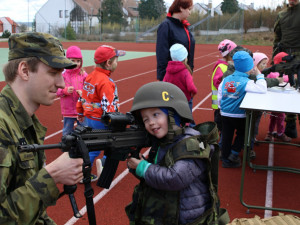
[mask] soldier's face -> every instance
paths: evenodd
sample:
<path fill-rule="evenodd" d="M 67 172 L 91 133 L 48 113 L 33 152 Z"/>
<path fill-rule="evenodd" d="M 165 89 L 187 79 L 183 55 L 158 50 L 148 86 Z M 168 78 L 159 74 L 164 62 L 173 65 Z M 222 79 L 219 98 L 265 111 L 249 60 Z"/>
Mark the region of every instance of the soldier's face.
<path fill-rule="evenodd" d="M 49 66 L 43 63 L 39 63 L 38 68 L 36 72 L 29 71 L 29 78 L 27 88 L 28 100 L 31 101 L 31 105 L 34 106 L 45 105 L 49 105 L 53 104 L 54 100 L 57 96 L 56 95 L 58 88 L 64 88 L 65 84 L 63 79 L 62 74 L 63 69 L 56 69 Z"/>
<path fill-rule="evenodd" d="M 297 5 L 299 2 L 299 0 L 288 0 L 289 3 L 289 7 L 293 7 Z"/>

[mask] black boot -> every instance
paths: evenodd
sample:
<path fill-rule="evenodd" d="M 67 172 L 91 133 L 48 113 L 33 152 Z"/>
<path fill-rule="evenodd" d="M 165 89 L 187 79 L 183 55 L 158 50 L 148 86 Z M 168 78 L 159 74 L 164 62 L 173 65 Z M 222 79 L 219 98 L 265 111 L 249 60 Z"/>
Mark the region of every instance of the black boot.
<path fill-rule="evenodd" d="M 284 132 L 288 137 L 293 138 L 297 138 L 297 132 L 296 121 L 287 121 L 286 123 L 285 132 Z"/>

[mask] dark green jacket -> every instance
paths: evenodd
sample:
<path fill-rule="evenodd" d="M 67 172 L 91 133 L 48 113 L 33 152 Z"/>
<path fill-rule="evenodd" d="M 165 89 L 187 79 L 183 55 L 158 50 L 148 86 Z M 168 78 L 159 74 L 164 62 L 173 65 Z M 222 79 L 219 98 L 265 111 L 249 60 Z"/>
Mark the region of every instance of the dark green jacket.
<path fill-rule="evenodd" d="M 274 51 L 279 41 L 283 48 L 281 51 L 287 51 L 287 54 L 289 48 L 295 49 L 300 52 L 300 4 L 297 5 L 293 7 L 289 7 L 279 12 L 279 13 L 275 22 L 274 27 L 274 36 L 275 34 L 273 49 Z"/>
<path fill-rule="evenodd" d="M 42 126 L 35 115 L 30 117 L 9 85 L 3 88 L 0 94 L 0 186 L 0 224 L 3 225 L 27 224 L 25 225 L 36 224 L 56 224 L 48 216 L 45 211 L 48 206 L 55 204 L 59 194 L 59 190 L 47 171 L 43 167 L 45 160 L 44 150 L 37 153 L 20 153 L 16 147 L 20 144 L 43 144 L 46 132 L 46 128 Z"/>
<path fill-rule="evenodd" d="M 267 87 L 271 87 L 278 86 L 279 84 L 279 80 L 275 78 L 266 78 L 265 76 L 266 84 L 267 82 Z M 228 76 L 234 73 L 235 69 L 234 65 L 230 64 L 229 63 L 227 71 L 223 74 L 223 79 Z M 256 81 L 256 75 L 249 75 L 249 79 Z"/>

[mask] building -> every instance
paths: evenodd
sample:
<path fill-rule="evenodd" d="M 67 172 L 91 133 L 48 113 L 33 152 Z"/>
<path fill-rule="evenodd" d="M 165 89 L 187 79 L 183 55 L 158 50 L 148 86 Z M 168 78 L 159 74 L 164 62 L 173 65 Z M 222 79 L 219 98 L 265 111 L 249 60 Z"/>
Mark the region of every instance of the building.
<path fill-rule="evenodd" d="M 36 32 L 45 32 L 50 33 L 56 36 L 59 35 L 61 29 L 63 29 L 70 23 L 76 33 L 80 33 L 87 34 L 92 33 L 92 30 L 100 27 L 100 23 L 101 19 L 99 14 L 99 10 L 101 7 L 102 0 L 48 0 L 37 12 L 35 17 L 36 27 Z M 137 9 L 139 3 L 135 0 L 123 0 L 123 9 L 124 17 L 130 22 L 129 18 L 138 16 Z"/>
<path fill-rule="evenodd" d="M 11 33 L 17 33 L 21 32 L 19 30 L 19 25 L 14 21 L 10 18 L 8 17 L 0 17 L 0 35 L 2 35 L 6 30 L 10 32 Z"/>

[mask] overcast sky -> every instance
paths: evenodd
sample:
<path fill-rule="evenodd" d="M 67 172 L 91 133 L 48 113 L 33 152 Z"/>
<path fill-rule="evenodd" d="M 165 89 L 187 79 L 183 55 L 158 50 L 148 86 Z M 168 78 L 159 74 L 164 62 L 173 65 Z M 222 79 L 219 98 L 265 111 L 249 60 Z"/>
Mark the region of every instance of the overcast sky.
<path fill-rule="evenodd" d="M 13 20 L 17 22 L 28 22 L 28 21 L 32 22 L 34 17 L 36 13 L 48 0 L 0 0 L 0 17 L 9 17 Z M 255 8 L 260 8 L 264 6 L 267 7 L 272 7 L 276 8 L 277 5 L 282 3 L 282 0 L 239 0 L 240 3 L 248 4 L 253 3 Z M 214 7 L 221 3 L 223 1 L 221 0 L 212 0 L 212 3 Z M 203 3 L 207 4 L 209 0 L 194 0 L 194 3 Z M 172 0 L 165 0 L 166 4 L 169 5 L 174 1 Z M 61 0 L 61 6 L 64 7 L 64 0 Z"/>

